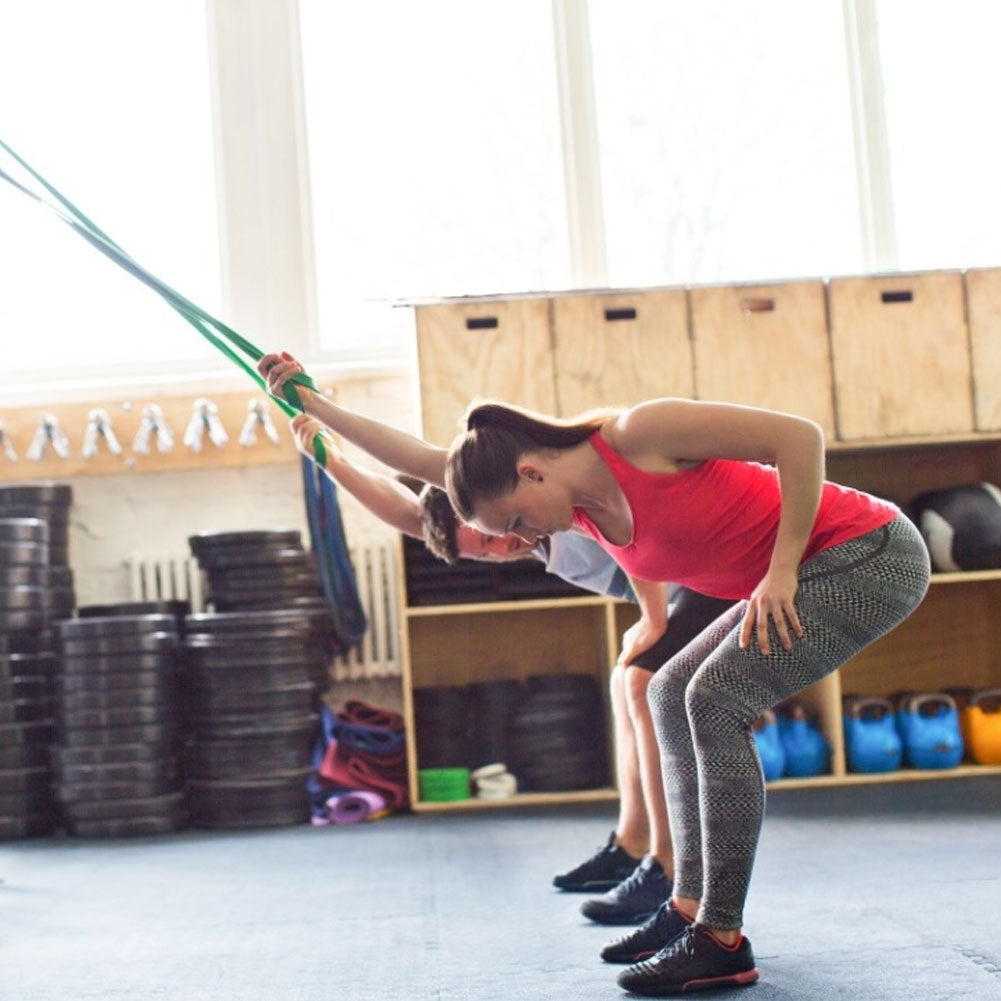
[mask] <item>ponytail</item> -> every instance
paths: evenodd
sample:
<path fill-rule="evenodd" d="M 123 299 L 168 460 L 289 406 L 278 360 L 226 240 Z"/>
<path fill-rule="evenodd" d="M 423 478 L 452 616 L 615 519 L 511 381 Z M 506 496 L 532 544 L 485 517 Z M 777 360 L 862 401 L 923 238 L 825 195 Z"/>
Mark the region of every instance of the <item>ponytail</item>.
<path fill-rule="evenodd" d="M 465 417 L 466 432 L 455 439 L 449 451 L 446 468 L 446 487 L 454 509 L 465 520 L 471 519 L 477 501 L 496 497 L 514 490 L 518 483 L 517 463 L 523 454 L 548 449 L 559 450 L 575 446 L 585 441 L 609 419 L 619 412 L 614 410 L 593 411 L 570 420 L 549 417 L 519 407 L 492 401 L 471 405 Z"/>

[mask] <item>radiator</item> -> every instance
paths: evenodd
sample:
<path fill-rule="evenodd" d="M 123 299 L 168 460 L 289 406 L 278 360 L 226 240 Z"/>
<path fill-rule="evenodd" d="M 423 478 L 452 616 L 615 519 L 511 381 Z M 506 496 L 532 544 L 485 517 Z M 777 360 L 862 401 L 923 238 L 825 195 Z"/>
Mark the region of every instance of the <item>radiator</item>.
<path fill-rule="evenodd" d="M 359 596 L 369 625 L 360 644 L 345 656 L 335 658 L 331 675 L 336 682 L 400 676 L 402 670 L 399 645 L 400 619 L 397 597 L 396 547 L 394 541 L 376 539 L 348 550 L 356 575 Z M 192 612 L 205 612 L 205 584 L 203 573 L 194 557 L 189 554 L 176 555 L 133 552 L 126 563 L 129 582 L 129 601 L 184 600 L 190 602 Z"/>

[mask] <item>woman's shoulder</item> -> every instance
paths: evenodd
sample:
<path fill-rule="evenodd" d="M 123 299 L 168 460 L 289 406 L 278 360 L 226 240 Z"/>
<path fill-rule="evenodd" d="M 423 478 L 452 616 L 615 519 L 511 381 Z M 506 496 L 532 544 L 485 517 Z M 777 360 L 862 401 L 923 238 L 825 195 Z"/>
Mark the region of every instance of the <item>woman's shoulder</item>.
<path fill-rule="evenodd" d="M 646 401 L 624 410 L 603 424 L 600 431 L 603 440 L 623 458 L 639 468 L 651 471 L 674 471 L 675 457 L 666 453 L 664 445 L 670 440 L 670 430 L 673 423 L 684 411 L 687 401 L 671 398 L 664 398 Z"/>

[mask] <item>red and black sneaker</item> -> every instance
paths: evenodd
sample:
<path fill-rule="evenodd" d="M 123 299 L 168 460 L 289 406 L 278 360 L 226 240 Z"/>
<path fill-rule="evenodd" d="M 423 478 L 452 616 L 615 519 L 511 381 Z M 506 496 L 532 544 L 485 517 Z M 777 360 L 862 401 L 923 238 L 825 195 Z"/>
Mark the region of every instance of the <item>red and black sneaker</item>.
<path fill-rule="evenodd" d="M 618 985 L 628 991 L 647 996 L 666 996 L 701 990 L 744 986 L 754 983 L 759 977 L 749 940 L 743 936 L 734 947 L 727 947 L 702 928 L 691 923 L 673 942 L 650 959 L 639 963 L 623 971 L 618 978 Z"/>
<path fill-rule="evenodd" d="M 570 892 L 600 892 L 612 889 L 629 876 L 642 861 L 632 856 L 622 848 L 615 844 L 615 832 L 613 831 L 607 843 L 591 857 L 569 872 L 553 877 L 553 885 L 562 890 Z"/>
<path fill-rule="evenodd" d="M 670 899 L 660 906 L 654 915 L 644 924 L 629 934 L 606 946 L 601 953 L 601 958 L 607 963 L 636 963 L 655 955 L 682 934 L 691 921 L 680 912 Z"/>

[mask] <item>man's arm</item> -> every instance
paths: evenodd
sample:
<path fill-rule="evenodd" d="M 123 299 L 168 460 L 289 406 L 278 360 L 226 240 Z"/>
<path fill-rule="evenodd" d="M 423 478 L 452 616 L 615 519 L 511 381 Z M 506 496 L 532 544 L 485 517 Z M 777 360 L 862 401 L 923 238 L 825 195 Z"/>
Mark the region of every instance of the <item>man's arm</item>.
<path fill-rule="evenodd" d="M 380 422 L 343 409 L 321 395 L 303 386 L 297 386 L 306 413 L 318 420 L 348 441 L 391 468 L 426 482 L 444 487 L 445 462 L 448 450 L 430 444 L 415 436 Z M 258 364 L 258 370 L 267 380 L 268 392 L 280 398 L 282 385 L 293 375 L 303 372 L 302 366 L 288 353 L 265 355 Z"/>

